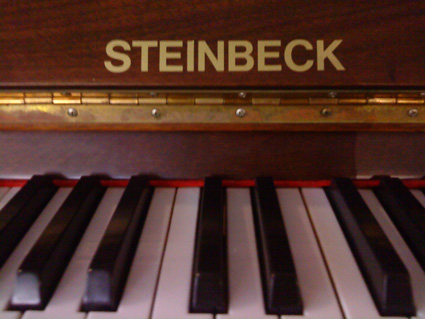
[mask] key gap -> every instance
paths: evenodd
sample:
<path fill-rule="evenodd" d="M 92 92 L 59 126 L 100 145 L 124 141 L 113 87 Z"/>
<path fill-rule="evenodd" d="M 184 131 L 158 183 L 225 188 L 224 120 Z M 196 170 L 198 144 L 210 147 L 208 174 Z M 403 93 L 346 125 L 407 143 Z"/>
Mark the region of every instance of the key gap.
<path fill-rule="evenodd" d="M 322 258 L 324 262 L 325 267 L 332 286 L 333 291 L 336 297 L 340 311 L 344 319 L 347 319 L 341 303 L 340 298 L 337 292 L 333 277 L 331 275 L 330 269 L 322 248 L 322 244 L 319 239 L 316 229 L 312 220 L 310 211 L 308 206 L 304 195 L 301 188 L 298 188 L 299 193 L 300 192 L 303 204 L 306 209 L 308 218 L 314 234 L 316 241 L 318 244 L 319 250 Z"/>
<path fill-rule="evenodd" d="M 178 189 L 176 187 L 174 194 L 172 205 L 172 209 L 171 210 L 167 228 L 167 230 L 163 247 L 160 261 L 160 265 L 159 265 L 157 277 L 155 283 L 155 288 L 153 293 L 153 297 L 149 313 L 149 318 L 151 319 L 153 315 L 153 312 L 156 299 L 159 282 L 162 270 L 163 262 L 168 241 L 169 233 L 173 216 L 174 210 L 177 194 Z"/>

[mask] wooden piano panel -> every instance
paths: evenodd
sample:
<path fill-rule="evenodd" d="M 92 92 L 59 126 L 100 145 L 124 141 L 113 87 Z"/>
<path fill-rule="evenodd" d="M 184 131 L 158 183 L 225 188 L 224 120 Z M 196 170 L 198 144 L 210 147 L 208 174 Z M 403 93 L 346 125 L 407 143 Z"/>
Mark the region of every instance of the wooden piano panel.
<path fill-rule="evenodd" d="M 387 174 L 420 177 L 425 173 L 425 148 L 422 147 L 425 133 L 413 133 L 369 132 L 360 133 L 348 132 L 51 132 L 27 132 L 11 131 L 0 133 L 0 176 L 15 178 L 27 177 L 39 173 L 61 173 L 68 177 L 78 177 L 85 174 L 104 173 L 116 178 L 128 176 L 139 173 L 146 173 L 159 178 L 173 178 L 194 179 L 212 175 L 220 175 L 226 178 L 244 179 L 264 175 L 269 175 L 279 179 L 305 180 L 322 179 L 344 176 L 368 176 L 378 174 Z"/>
<path fill-rule="evenodd" d="M 424 32 L 425 1 L 404 0 L 360 1 L 350 2 L 333 0 L 316 2 L 295 0 L 254 1 L 198 0 L 189 1 L 173 0 L 140 1 L 134 0 L 82 1 L 77 0 L 59 1 L 52 0 L 40 1 L 3 1 L 0 25 L 0 87 L 46 86 L 99 87 L 256 87 L 284 87 L 288 88 L 313 87 L 420 87 L 425 85 Z M 257 40 L 281 39 L 280 59 L 270 59 L 272 63 L 280 62 L 283 66 L 281 72 L 258 72 L 255 66 L 250 72 L 215 72 L 210 63 L 206 62 L 206 72 L 158 72 L 158 52 L 149 56 L 150 72 L 140 72 L 140 48 L 133 48 L 130 55 L 132 62 L 130 69 L 123 73 L 112 73 L 106 70 L 104 63 L 108 58 L 105 52 L 106 43 L 114 39 L 121 39 L 130 43 L 134 40 L 205 40 L 214 48 L 217 40 L 250 40 L 254 45 L 253 58 L 258 57 L 254 46 Z M 316 64 L 307 72 L 294 72 L 287 68 L 283 60 L 283 49 L 292 39 L 305 39 L 315 46 L 318 39 L 323 39 L 326 47 L 336 39 L 344 40 L 334 52 L 346 70 L 338 72 L 327 59 L 324 71 L 317 71 Z M 308 59 L 315 59 L 315 50 L 308 51 L 299 47 L 294 50 L 294 61 L 301 64 Z M 183 49 L 182 60 L 175 63 L 184 63 L 186 57 Z"/>

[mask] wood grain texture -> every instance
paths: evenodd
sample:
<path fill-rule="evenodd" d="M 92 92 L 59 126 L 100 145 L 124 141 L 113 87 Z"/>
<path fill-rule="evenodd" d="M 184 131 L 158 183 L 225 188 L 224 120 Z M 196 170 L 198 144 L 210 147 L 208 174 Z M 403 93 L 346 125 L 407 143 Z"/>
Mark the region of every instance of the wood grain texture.
<path fill-rule="evenodd" d="M 98 173 L 107 174 L 114 178 L 126 177 L 141 173 L 161 178 L 201 179 L 206 176 L 219 175 L 225 178 L 246 179 L 262 176 L 272 176 L 278 179 L 300 180 L 329 179 L 334 177 L 385 174 L 421 177 L 425 171 L 425 133 L 355 132 L 220 132 L 151 132 L 0 132 L 0 178 L 27 178 L 34 174 L 57 173 L 70 177 L 79 177 L 86 174 Z"/>
<path fill-rule="evenodd" d="M 392 86 L 425 87 L 425 36 L 425 2 L 405 0 L 360 1 L 350 2 L 331 0 L 316 2 L 304 0 L 266 1 L 252 0 L 240 1 L 218 0 L 205 1 L 159 0 L 155 1 L 125 0 L 83 1 L 76 0 L 14 1 L 1 0 L 0 39 L 0 87 L 7 88 L 36 86 L 75 87 L 79 86 L 108 87 L 281 87 L 303 88 L 308 87 L 339 87 Z M 337 71 L 329 64 L 324 72 L 318 72 L 316 68 L 302 73 L 293 72 L 284 66 L 282 72 L 215 72 L 209 63 L 205 73 L 159 73 L 156 68 L 147 73 L 140 72 L 140 49 L 131 51 L 132 65 L 127 72 L 119 74 L 109 73 L 104 66 L 106 44 L 112 39 L 135 40 L 203 40 L 212 41 L 237 39 L 256 40 L 281 39 L 283 45 L 294 39 L 305 39 L 314 43 L 318 39 L 323 39 L 327 45 L 335 39 L 344 39 L 336 52 L 347 71 Z M 300 50 L 294 53 L 299 61 L 314 57 L 314 52 Z M 150 55 L 150 65 L 158 65 L 157 55 Z"/>

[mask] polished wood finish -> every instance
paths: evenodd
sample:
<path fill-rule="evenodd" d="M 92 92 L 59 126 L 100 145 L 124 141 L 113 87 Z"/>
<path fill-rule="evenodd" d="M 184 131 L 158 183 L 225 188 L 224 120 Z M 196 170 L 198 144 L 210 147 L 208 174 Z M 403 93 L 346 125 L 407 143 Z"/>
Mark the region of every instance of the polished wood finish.
<path fill-rule="evenodd" d="M 303 88 L 308 87 L 425 87 L 425 43 L 424 39 L 425 23 L 425 2 L 404 0 L 358 1 L 351 3 L 334 0 L 316 2 L 295 0 L 277 0 L 264 2 L 256 0 L 237 1 L 217 0 L 205 1 L 159 0 L 155 1 L 125 0 L 88 1 L 71 0 L 65 1 L 50 0 L 40 1 L 23 0 L 19 1 L 3 1 L 0 23 L 0 42 L 0 88 L 34 87 L 205 87 L 269 87 Z M 346 70 L 338 72 L 327 60 L 325 71 L 319 72 L 315 66 L 307 72 L 293 72 L 284 66 L 282 51 L 280 60 L 283 66 L 282 72 L 259 72 L 255 69 L 248 72 L 216 72 L 208 62 L 205 72 L 159 73 L 156 67 L 145 73 L 140 72 L 140 49 L 135 48 L 131 50 L 132 66 L 127 72 L 116 74 L 107 71 L 104 66 L 106 44 L 113 39 L 134 40 L 206 40 L 215 45 L 217 40 L 258 40 L 281 39 L 283 48 L 292 39 L 305 39 L 313 43 L 318 39 L 324 39 L 326 46 L 336 39 L 344 40 L 335 52 Z M 300 63 L 315 56 L 315 51 L 300 50 L 296 50 L 294 59 Z M 158 66 L 158 54 L 151 54 L 149 65 Z"/>
<path fill-rule="evenodd" d="M 245 179 L 260 176 L 273 176 L 277 179 L 308 180 L 389 174 L 401 176 L 411 176 L 420 177 L 424 175 L 425 162 L 424 133 L 378 132 L 357 133 L 353 132 L 1 132 L 0 137 L 0 177 L 5 178 L 19 178 L 28 177 L 38 173 L 60 173 L 70 178 L 93 173 L 104 173 L 116 178 L 126 177 L 143 172 L 153 177 L 191 179 L 214 175 L 219 175 L 225 178 Z"/>

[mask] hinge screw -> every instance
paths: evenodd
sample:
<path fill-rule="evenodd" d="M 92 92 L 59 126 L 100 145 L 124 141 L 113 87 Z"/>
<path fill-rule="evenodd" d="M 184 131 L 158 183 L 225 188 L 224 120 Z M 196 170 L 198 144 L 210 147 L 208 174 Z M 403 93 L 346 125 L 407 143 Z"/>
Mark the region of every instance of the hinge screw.
<path fill-rule="evenodd" d="M 151 112 L 151 115 L 155 118 L 159 118 L 161 117 L 161 113 L 160 110 L 155 108 L 155 110 L 154 108 Z"/>
<path fill-rule="evenodd" d="M 247 94 L 246 92 L 241 92 L 237 95 L 241 98 L 246 98 Z"/>
<path fill-rule="evenodd" d="M 332 113 L 331 109 L 327 108 L 323 108 L 320 113 L 321 113 L 322 116 L 327 117 L 331 115 Z"/>
<path fill-rule="evenodd" d="M 67 115 L 71 117 L 77 117 L 78 115 L 78 110 L 74 108 L 69 108 L 67 111 Z"/>
<path fill-rule="evenodd" d="M 337 93 L 332 91 L 331 93 L 330 91 L 328 95 L 330 96 L 328 97 L 335 98 L 337 97 Z"/>
<path fill-rule="evenodd" d="M 411 117 L 415 117 L 417 116 L 419 112 L 418 109 L 417 109 L 413 108 L 415 109 L 411 109 L 408 111 L 408 115 Z"/>
<path fill-rule="evenodd" d="M 242 108 L 240 108 L 236 110 L 236 116 L 240 117 L 241 118 L 245 116 L 246 114 L 246 110 Z"/>

